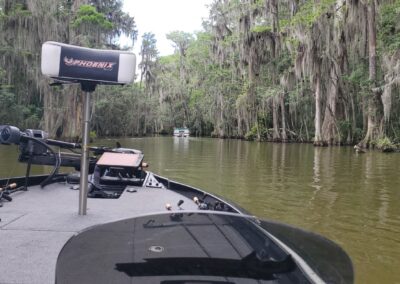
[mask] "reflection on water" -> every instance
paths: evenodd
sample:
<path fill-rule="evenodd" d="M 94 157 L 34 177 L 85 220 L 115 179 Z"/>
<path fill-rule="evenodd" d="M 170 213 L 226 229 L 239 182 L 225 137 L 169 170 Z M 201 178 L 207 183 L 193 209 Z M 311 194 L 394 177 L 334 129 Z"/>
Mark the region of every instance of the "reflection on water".
<path fill-rule="evenodd" d="M 174 147 L 174 152 L 182 152 L 186 153 L 189 149 L 189 138 L 181 137 L 173 137 Z"/>
<path fill-rule="evenodd" d="M 258 216 L 277 220 L 313 231 L 328 237 L 344 247 L 354 261 L 357 283 L 400 283 L 400 274 L 398 270 L 400 264 L 400 176 L 398 172 L 400 165 L 400 154 L 386 154 L 374 152 L 358 155 L 349 147 L 316 148 L 308 144 L 283 144 L 261 143 L 231 140 L 162 137 L 145 138 L 119 139 L 124 147 L 130 147 L 143 150 L 151 171 L 181 182 L 195 186 L 231 199 Z M 0 176 L 24 174 L 25 167 L 15 163 L 16 155 L 16 147 L 0 146 Z M 49 172 L 51 168 L 35 166 L 34 173 Z M 100 142 L 108 146 L 115 146 L 115 140 L 104 140 Z"/>

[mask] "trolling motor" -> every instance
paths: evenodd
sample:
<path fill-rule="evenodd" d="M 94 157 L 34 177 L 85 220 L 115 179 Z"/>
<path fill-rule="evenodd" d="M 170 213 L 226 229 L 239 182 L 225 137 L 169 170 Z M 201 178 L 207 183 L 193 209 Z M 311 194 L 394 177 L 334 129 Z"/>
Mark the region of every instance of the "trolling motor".
<path fill-rule="evenodd" d="M 50 146 L 55 146 L 72 151 L 75 149 L 82 150 L 82 145 L 78 143 L 72 143 L 58 140 L 48 139 L 48 133 L 42 130 L 32 129 L 28 129 L 24 131 L 20 131 L 17 127 L 8 125 L 0 125 L 0 143 L 7 145 L 14 144 L 19 145 L 20 154 L 19 159 L 20 162 L 27 162 L 31 159 L 32 164 L 43 165 L 47 165 L 51 166 L 54 165 L 58 155 L 60 158 L 60 166 L 67 167 L 72 167 L 79 171 L 80 169 L 80 160 L 81 154 L 73 152 L 69 153 L 62 152 L 56 155 Z M 88 147 L 89 151 L 93 152 L 96 156 L 112 150 L 112 148 L 106 147 Z M 96 159 L 90 160 L 89 169 L 89 173 L 93 173 L 93 171 Z"/>
<path fill-rule="evenodd" d="M 32 162 L 37 164 L 48 164 L 52 165 L 55 164 L 52 174 L 45 180 L 41 184 L 42 188 L 43 187 L 48 184 L 51 180 L 57 173 L 60 166 L 60 159 L 48 145 L 44 141 L 48 136 L 46 132 L 38 130 L 29 129 L 22 133 L 17 127 L 6 125 L 2 125 L 4 126 L 0 126 L 0 144 L 14 144 L 19 145 L 20 156 L 19 157 L 19 161 L 28 163 L 26 173 L 25 184 L 25 188 L 27 188 L 29 175 Z M 44 160 L 40 163 L 37 161 L 33 161 L 34 157 L 41 157 L 42 159 L 45 157 L 50 161 L 47 163 Z M 53 159 L 55 162 L 54 164 Z"/>
<path fill-rule="evenodd" d="M 8 145 L 12 144 L 19 145 L 19 161 L 27 164 L 25 179 L 25 186 L 27 189 L 30 172 L 31 164 L 40 165 L 46 165 L 53 166 L 53 170 L 49 176 L 41 183 L 42 188 L 52 182 L 58 171 L 61 166 L 68 167 L 73 167 L 78 171 L 80 168 L 80 155 L 75 153 L 56 153 L 50 146 L 50 145 L 68 149 L 80 149 L 81 145 L 77 143 L 70 143 L 56 140 L 48 139 L 48 133 L 42 130 L 28 129 L 23 132 L 14 126 L 2 125 L 0 128 L 0 143 Z M 93 172 L 96 160 L 91 158 L 89 169 Z"/>
<path fill-rule="evenodd" d="M 42 130 L 28 129 L 22 132 L 16 126 L 0 125 L 0 143 L 7 145 L 14 144 L 19 146 L 19 162 L 27 163 L 27 168 L 25 182 L 25 187 L 28 187 L 28 181 L 31 165 L 48 165 L 54 167 L 52 173 L 40 184 L 43 187 L 52 182 L 60 167 L 73 167 L 75 170 L 80 171 L 82 154 L 75 152 L 68 153 L 64 152 L 56 152 L 49 146 L 56 146 L 63 149 L 73 150 L 75 149 L 82 150 L 82 145 L 78 143 L 71 143 L 48 138 L 48 133 Z M 113 148 L 101 146 L 102 147 L 88 147 L 86 148 L 95 155 L 89 158 L 89 167 L 88 174 L 95 174 L 94 182 L 100 189 L 102 184 L 114 184 L 112 183 L 126 184 L 139 183 L 140 179 L 143 155 L 139 150 L 123 148 Z M 118 154 L 127 153 L 137 155 L 131 157 L 131 164 L 125 165 L 120 163 Z"/>

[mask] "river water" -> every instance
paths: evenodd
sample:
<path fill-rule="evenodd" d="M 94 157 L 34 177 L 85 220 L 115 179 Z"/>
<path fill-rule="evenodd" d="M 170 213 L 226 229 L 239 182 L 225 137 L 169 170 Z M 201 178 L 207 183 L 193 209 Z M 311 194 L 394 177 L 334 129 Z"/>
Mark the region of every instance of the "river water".
<path fill-rule="evenodd" d="M 257 216 L 283 222 L 321 234 L 341 245 L 349 254 L 355 265 L 356 283 L 400 283 L 400 153 L 387 154 L 376 152 L 370 152 L 363 154 L 356 154 L 351 147 L 316 148 L 309 144 L 280 144 L 199 138 L 151 137 L 144 138 L 118 139 L 123 146 L 144 150 L 146 160 L 150 165 L 149 170 L 172 179 L 203 189 L 234 201 Z M 12 175 L 24 175 L 24 165 L 15 164 L 17 155 L 16 146 L 0 146 L 0 178 Z M 33 172 L 38 173 L 49 171 L 49 167 L 35 166 Z M 116 140 L 104 140 L 96 142 L 108 146 L 113 146 Z"/>

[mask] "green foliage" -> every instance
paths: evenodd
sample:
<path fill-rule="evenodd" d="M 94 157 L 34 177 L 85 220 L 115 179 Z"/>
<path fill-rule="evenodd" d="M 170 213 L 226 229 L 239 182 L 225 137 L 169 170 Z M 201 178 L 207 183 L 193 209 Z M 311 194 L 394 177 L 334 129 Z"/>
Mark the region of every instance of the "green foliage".
<path fill-rule="evenodd" d="M 123 87 L 124 88 L 112 86 L 106 87 L 101 97 L 95 103 L 95 110 L 92 122 L 98 136 L 128 136 L 138 135 L 137 130 L 137 123 L 141 121 L 143 113 L 136 110 L 140 108 L 144 109 L 143 104 L 146 102 L 143 94 L 143 90 L 138 88 L 137 85 Z"/>
<path fill-rule="evenodd" d="M 254 2 L 253 0 L 253 5 L 250 7 L 253 9 L 261 9 L 265 7 L 265 0 L 255 0 Z"/>
<path fill-rule="evenodd" d="M 339 120 L 337 124 L 338 124 L 339 131 L 340 137 L 341 135 L 340 140 L 343 141 L 345 139 L 349 131 L 351 131 L 351 122 L 346 120 Z"/>
<path fill-rule="evenodd" d="M 151 33 L 144 33 L 142 37 L 142 42 L 140 54 L 141 56 L 141 61 L 139 67 L 141 70 L 141 74 L 140 81 L 142 82 L 143 79 L 150 84 L 150 82 L 154 81 L 154 77 L 152 74 L 155 68 L 158 52 L 157 48 L 155 34 Z"/>
<path fill-rule="evenodd" d="M 151 59 L 155 59 L 158 53 L 157 48 L 157 41 L 155 37 L 155 34 L 147 32 L 143 34 L 142 39 L 141 55 L 147 57 Z"/>
<path fill-rule="evenodd" d="M 368 71 L 367 66 L 363 64 L 359 64 L 351 73 L 348 77 L 345 77 L 349 82 L 359 87 L 361 87 L 367 83 L 368 81 Z"/>
<path fill-rule="evenodd" d="M 258 123 L 258 124 L 253 126 L 250 131 L 245 134 L 245 139 L 249 141 L 253 141 L 258 139 L 258 133 L 260 136 L 260 140 L 263 141 L 267 141 L 269 138 L 269 134 L 270 134 L 268 129 L 264 123 Z M 261 120 L 268 119 L 264 117 L 265 118 L 261 118 Z M 260 117 L 259 120 L 260 122 Z"/>
<path fill-rule="evenodd" d="M 39 125 L 41 120 L 42 114 L 42 109 L 34 105 L 30 104 L 31 105 L 23 106 L 19 106 L 18 108 L 20 113 L 22 113 L 22 121 L 17 124 L 20 125 L 24 128 L 38 128 Z"/>
<path fill-rule="evenodd" d="M 28 17 L 32 15 L 32 14 L 27 8 L 26 6 L 21 3 L 15 3 L 11 6 L 13 7 L 9 10 L 7 15 L 3 14 L 3 16 L 14 17 L 16 18 L 21 17 L 19 18 Z M 2 14 L 1 11 L 0 14 Z"/>
<path fill-rule="evenodd" d="M 0 105 L 5 109 L 10 106 L 15 102 L 15 95 L 12 91 L 12 86 L 1 86 L 0 84 Z"/>
<path fill-rule="evenodd" d="M 245 139 L 249 141 L 253 141 L 257 139 L 257 126 L 253 126 L 250 131 L 245 134 Z"/>
<path fill-rule="evenodd" d="M 355 68 L 353 69 L 349 75 L 343 75 L 343 79 L 348 82 L 349 82 L 352 87 L 354 88 L 357 93 L 363 96 L 369 95 L 370 93 L 371 83 L 369 79 L 369 73 L 367 65 L 362 62 L 359 62 Z"/>
<path fill-rule="evenodd" d="M 202 90 L 193 90 L 190 95 L 189 103 L 189 107 L 192 108 L 193 108 L 198 104 L 201 102 L 204 97 L 204 94 Z"/>
<path fill-rule="evenodd" d="M 378 30 L 378 36 L 382 43 L 383 49 L 390 52 L 393 52 L 400 49 L 400 0 L 397 0 L 392 3 L 383 5 L 380 10 L 380 18 Z"/>
<path fill-rule="evenodd" d="M 66 0 L 68 1 L 63 1 L 59 3 L 58 4 L 57 11 L 55 14 L 56 17 L 60 18 L 64 18 L 70 15 L 71 14 L 72 4 L 73 4 L 72 1 Z"/>
<path fill-rule="evenodd" d="M 295 37 L 288 37 L 285 39 L 287 43 L 288 44 L 295 50 L 299 47 L 300 43 L 300 40 Z"/>
<path fill-rule="evenodd" d="M 95 0 L 79 1 L 90 5 L 83 5 L 74 10 L 78 1 L 62 0 L 52 1 L 0 0 L 0 123 L 7 123 L 16 125 L 21 128 L 37 128 L 42 121 L 44 108 L 49 111 L 45 117 L 48 121 L 41 124 L 52 127 L 61 121 L 69 123 L 72 119 L 77 126 L 80 121 L 79 115 L 69 117 L 74 112 L 67 110 L 79 108 L 80 99 L 67 99 L 70 94 L 66 92 L 71 88 L 48 88 L 48 81 L 40 74 L 40 53 L 41 43 L 46 40 L 53 40 L 61 42 L 73 42 L 92 47 L 119 48 L 118 37 L 123 34 L 135 40 L 136 29 L 134 19 L 122 10 L 123 0 L 113 0 L 99 1 Z M 121 121 L 130 122 L 123 130 L 133 124 L 128 119 L 134 120 L 138 117 L 129 116 L 126 121 L 122 116 L 123 114 L 114 110 L 119 110 L 119 105 L 116 103 L 111 105 L 116 109 L 104 108 L 112 118 L 113 112 L 120 115 Z M 121 108 L 125 111 L 133 111 L 132 103 L 128 104 L 130 100 L 135 101 L 136 97 L 132 96 L 128 100 L 124 100 L 125 105 L 129 105 L 131 108 Z M 112 92 L 125 94 L 125 90 L 115 88 Z M 103 86 L 96 89 L 96 96 L 100 93 Z M 51 132 L 56 129 L 45 129 Z M 107 127 L 112 128 L 111 122 Z M 67 136 L 71 133 L 64 132 Z M 57 108 L 61 111 L 53 111 Z M 107 123 L 107 117 L 103 120 Z"/>
<path fill-rule="evenodd" d="M 223 40 L 221 41 L 221 45 L 226 48 L 230 48 L 238 42 L 239 38 L 236 34 L 230 34 L 232 35 L 225 36 Z M 255 32 L 257 32 L 256 30 Z M 261 32 L 260 30 L 259 32 Z"/>
<path fill-rule="evenodd" d="M 276 69 L 280 75 L 286 72 L 291 69 L 292 65 L 293 67 L 292 57 L 289 53 L 289 52 L 285 51 L 287 52 L 282 52 L 279 56 L 276 62 Z"/>
<path fill-rule="evenodd" d="M 384 137 L 379 139 L 374 143 L 378 149 L 379 149 L 383 152 L 391 152 L 395 151 L 397 147 L 396 146 L 388 137 Z"/>
<path fill-rule="evenodd" d="M 353 139 L 354 143 L 356 141 L 361 141 L 363 139 L 364 135 L 363 129 L 359 128 L 356 128 L 353 132 Z"/>
<path fill-rule="evenodd" d="M 190 33 L 185 32 L 181 31 L 173 31 L 169 33 L 166 36 L 167 39 L 172 41 L 174 46 L 176 50 L 180 52 L 180 54 L 184 56 L 185 54 L 186 49 L 188 48 L 190 43 L 194 40 L 193 35 Z"/>
<path fill-rule="evenodd" d="M 292 25 L 300 25 L 305 26 L 309 28 L 325 13 L 336 3 L 336 0 L 322 0 L 317 3 L 313 0 L 306 0 L 300 7 L 298 13 L 296 13 L 291 22 Z"/>
<path fill-rule="evenodd" d="M 258 33 L 270 32 L 272 31 L 272 27 L 270 26 L 260 25 L 256 25 L 258 26 L 254 26 L 251 30 L 251 32 Z"/>
<path fill-rule="evenodd" d="M 281 92 L 282 94 L 283 90 L 281 86 L 277 85 L 271 85 L 267 86 L 258 86 L 257 89 L 260 99 L 264 99 L 265 100 L 271 97 L 273 97 L 278 96 Z"/>
<path fill-rule="evenodd" d="M 24 18 L 31 17 L 32 15 L 32 13 L 28 10 L 27 10 L 26 6 L 20 3 L 12 3 L 10 8 L 6 14 L 5 11 L 2 10 L 1 3 L 0 2 L 0 23 L 4 21 L 16 19 L 20 18 Z"/>
<path fill-rule="evenodd" d="M 3 77 L 4 79 L 6 75 L 6 71 L 2 68 L 0 66 L 0 89 L 1 87 L 1 83 L 2 85 Z M 1 47 L 0 49 L 1 51 Z"/>
<path fill-rule="evenodd" d="M 257 124 L 260 136 L 261 141 L 265 141 L 269 140 L 271 134 L 269 129 L 272 124 L 271 118 L 269 114 L 261 114 L 261 112 L 258 116 L 258 124 Z"/>
<path fill-rule="evenodd" d="M 118 41 L 121 35 L 124 34 L 126 38 L 130 40 L 129 42 L 125 41 L 126 46 L 123 47 L 124 49 L 132 47 L 137 39 L 138 32 L 136 26 L 135 20 L 127 13 L 123 11 L 123 0 L 110 0 L 104 1 L 90 0 L 89 3 L 95 8 L 97 12 L 105 16 L 107 21 L 111 23 L 113 28 L 109 29 L 106 27 L 102 29 L 107 32 L 103 35 L 107 38 L 106 40 L 106 44 L 113 43 L 116 47 L 120 45 Z"/>
<path fill-rule="evenodd" d="M 94 7 L 90 5 L 81 5 L 78 10 L 77 15 L 73 22 L 72 21 L 72 25 L 75 29 L 85 24 L 97 26 L 103 29 L 107 30 L 111 30 L 113 27 L 113 23 L 108 20 L 104 14 L 98 12 L 95 7 Z"/>
<path fill-rule="evenodd" d="M 95 141 L 93 140 L 97 139 L 97 134 L 95 130 L 91 130 L 89 134 L 90 140 L 91 141 Z"/>
<path fill-rule="evenodd" d="M 179 56 L 176 54 L 171 54 L 173 55 L 163 56 L 158 59 L 159 61 L 160 66 L 169 65 L 174 64 L 179 62 Z"/>
<path fill-rule="evenodd" d="M 18 104 L 17 100 L 17 96 L 15 94 L 13 86 L 0 85 L 0 124 L 4 124 L 17 125 L 22 128 L 37 128 L 39 124 L 40 120 L 42 116 L 42 109 L 31 104 L 25 105 Z"/>
<path fill-rule="evenodd" d="M 280 18 L 279 19 L 279 25 L 281 29 L 285 29 L 290 26 L 290 19 L 287 19 L 282 17 Z"/>
<path fill-rule="evenodd" d="M 367 114 L 367 101 L 363 96 L 371 93 L 371 84 L 368 78 L 368 39 L 364 36 L 352 35 L 352 31 L 362 31 L 361 22 L 351 17 L 365 14 L 364 5 L 357 5 L 359 1 L 311 0 L 294 1 L 298 4 L 294 10 L 291 1 L 275 1 L 279 6 L 279 18 L 280 33 L 273 37 L 267 36 L 272 30 L 273 17 L 264 0 L 247 1 L 231 0 L 227 1 L 212 1 L 209 21 L 204 22 L 204 31 L 196 34 L 179 31 L 171 32 L 168 37 L 176 47 L 175 54 L 159 58 L 157 51 L 155 37 L 150 33 L 145 34 L 142 40 L 141 59 L 142 83 L 120 88 L 102 86 L 97 89 L 93 122 L 95 134 L 100 136 L 141 135 L 162 131 L 168 133 L 175 126 L 184 124 L 197 134 L 207 135 L 213 132 L 217 136 L 243 136 L 246 131 L 246 139 L 267 139 L 271 136 L 273 123 L 283 130 L 283 118 L 289 139 L 309 142 L 314 134 L 316 75 L 321 79 L 321 100 L 322 120 L 331 91 L 331 64 L 337 64 L 339 76 L 335 118 L 342 141 L 350 134 L 354 140 L 362 140 L 366 127 L 363 119 Z M 22 33 L 30 23 L 32 32 L 38 30 L 34 24 L 38 22 L 53 23 L 57 28 L 44 29 L 51 35 L 59 35 L 58 41 L 69 39 L 69 35 L 77 35 L 76 40 L 88 46 L 118 48 L 118 39 L 123 34 L 135 41 L 137 34 L 134 19 L 122 11 L 123 0 L 87 1 L 72 15 L 73 1 L 45 1 L 53 13 L 48 16 L 32 8 L 33 20 L 25 18 L 31 15 L 24 0 L 8 0 L 7 16 L 0 8 L 0 24 L 3 31 L 0 49 L 0 85 L 0 121 L 20 125 L 37 125 L 42 117 L 42 103 L 61 104 L 63 99 L 48 99 L 48 95 L 37 78 L 38 51 L 31 47 L 39 44 L 46 35 L 28 37 Z M 378 1 L 377 7 L 378 51 L 392 52 L 400 49 L 399 22 L 400 0 Z M 385 124 L 385 132 L 393 141 L 400 131 L 398 110 L 400 106 L 396 96 L 398 89 L 393 85 L 392 111 L 389 124 Z M 387 74 L 382 65 L 381 54 L 377 53 L 377 80 L 382 82 Z M 311 34 L 317 22 L 320 34 Z M 53 90 L 53 92 L 65 95 L 63 90 Z M 277 95 L 285 97 L 282 103 Z M 71 103 L 65 109 L 76 106 Z M 5 8 L 4 1 L 0 0 L 0 4 Z M 351 14 L 339 9 L 348 9 Z M 383 141 L 382 146 L 391 144 Z M 277 115 L 273 116 L 273 106 Z M 341 3 L 345 5 L 332 7 Z M 55 120 L 56 115 L 49 119 Z"/>

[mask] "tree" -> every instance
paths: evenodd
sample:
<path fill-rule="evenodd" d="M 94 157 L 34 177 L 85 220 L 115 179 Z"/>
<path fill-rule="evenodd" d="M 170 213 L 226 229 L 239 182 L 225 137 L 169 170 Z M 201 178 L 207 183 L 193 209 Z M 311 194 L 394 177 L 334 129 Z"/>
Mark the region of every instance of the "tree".
<path fill-rule="evenodd" d="M 380 92 L 373 89 L 376 87 L 376 73 L 377 75 L 376 56 L 377 37 L 376 32 L 376 11 L 375 0 L 371 0 L 367 5 L 368 13 L 368 47 L 369 69 L 369 81 L 371 89 L 367 99 L 368 106 L 367 115 L 368 116 L 367 123 L 367 131 L 365 136 L 361 144 L 363 146 L 369 146 L 371 142 L 373 142 L 382 137 L 383 133 L 383 124 L 384 122 L 381 111 L 381 105 Z"/>
<path fill-rule="evenodd" d="M 36 0 L 32 1 L 20 0 L 16 1 L 4 0 L 0 2 L 1 7 L 0 14 L 0 49 L 5 52 L 0 53 L 0 67 L 6 67 L 6 84 L 12 86 L 15 102 L 23 107 L 24 117 L 40 117 L 32 120 L 37 124 L 31 127 L 38 127 L 37 122 L 41 119 L 42 127 L 53 136 L 58 135 L 65 138 L 74 139 L 80 134 L 81 124 L 81 106 L 82 96 L 78 87 L 68 86 L 61 88 L 49 88 L 49 80 L 40 75 L 40 52 L 42 43 L 50 39 L 56 41 L 100 48 L 114 48 L 118 38 L 122 33 L 135 40 L 137 33 L 133 18 L 122 11 L 122 1 L 117 0 L 101 1 L 77 0 L 79 1 L 59 0 L 54 1 L 46 0 L 40 1 Z M 21 120 L 18 125 L 24 124 Z"/>
<path fill-rule="evenodd" d="M 193 40 L 192 34 L 180 31 L 173 31 L 166 35 L 167 39 L 171 40 L 175 48 L 175 50 L 179 55 L 179 70 L 180 78 L 179 91 L 180 99 L 182 103 L 184 110 L 184 116 L 185 114 L 183 125 L 187 125 L 190 119 L 189 114 L 188 103 L 188 99 L 185 93 L 185 83 L 187 79 L 185 68 L 186 51 Z"/>
<path fill-rule="evenodd" d="M 140 56 L 141 82 L 124 90 L 98 88 L 99 103 L 94 106 L 97 131 L 104 135 L 139 135 L 161 131 L 168 132 L 175 126 L 189 126 L 197 135 L 210 135 L 218 137 L 244 137 L 250 139 L 277 141 L 307 141 L 319 145 L 332 145 L 361 142 L 365 145 L 375 145 L 382 136 L 399 139 L 400 127 L 400 40 L 400 0 L 382 1 L 369 0 L 357 1 L 335 0 L 216 0 L 211 4 L 209 17 L 203 22 L 204 31 L 196 34 L 179 31 L 171 32 L 168 36 L 175 48 L 175 54 L 168 56 L 158 57 L 154 34 L 144 34 Z M 50 89 L 47 80 L 42 78 L 38 69 L 25 67 L 38 65 L 40 45 L 45 38 L 103 48 L 117 48 L 119 37 L 123 34 L 135 41 L 137 33 L 133 19 L 121 11 L 122 1 L 114 0 L 45 1 L 0 0 L 2 8 L 0 12 L 0 65 L 3 69 L 1 98 L 7 106 L 23 114 L 17 119 L 22 125 L 29 117 L 42 116 L 44 128 L 71 138 L 80 131 L 80 92 L 78 88 L 69 87 Z M 102 118 L 103 113 L 118 118 Z M 24 108 L 12 108 L 18 104 Z"/>
<path fill-rule="evenodd" d="M 154 75 L 152 74 L 152 70 L 155 66 L 158 53 L 157 47 L 156 45 L 157 41 L 153 33 L 144 33 L 142 37 L 142 42 L 140 54 L 141 56 L 141 61 L 139 65 L 141 72 L 140 82 L 141 84 L 144 78 L 147 87 L 151 81 L 154 81 Z"/>

